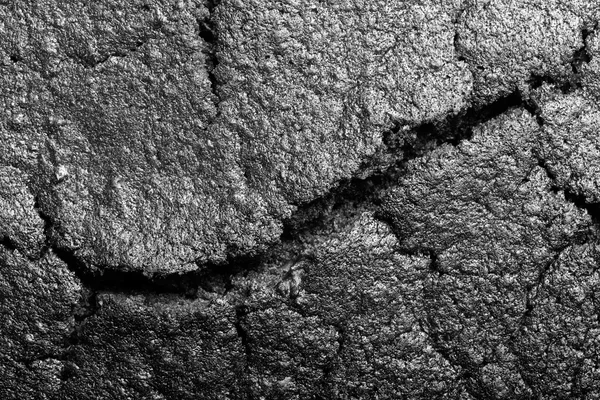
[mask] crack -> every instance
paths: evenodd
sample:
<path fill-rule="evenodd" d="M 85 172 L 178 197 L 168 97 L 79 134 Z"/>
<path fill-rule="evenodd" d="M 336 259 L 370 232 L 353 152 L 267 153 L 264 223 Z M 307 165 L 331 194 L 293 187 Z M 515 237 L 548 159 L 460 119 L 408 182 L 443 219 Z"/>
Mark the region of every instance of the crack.
<path fill-rule="evenodd" d="M 598 30 L 598 21 L 596 21 L 592 28 L 585 28 L 581 30 L 582 47 L 581 47 L 575 51 L 570 62 L 573 74 L 579 74 L 582 72 L 582 68 L 583 64 L 587 64 L 592 60 L 592 56 L 588 48 L 588 37 Z"/>
<path fill-rule="evenodd" d="M 233 289 L 232 276 L 254 270 L 259 266 L 262 260 L 261 256 L 249 256 L 229 257 L 225 262 L 200 265 L 198 270 L 182 273 L 160 274 L 148 275 L 141 271 L 131 270 L 126 266 L 112 267 L 96 266 L 92 268 L 77 256 L 76 250 L 65 248 L 55 243 L 54 235 L 61 230 L 50 216 L 44 212 L 40 206 L 39 198 L 37 196 L 33 206 L 44 223 L 44 233 L 46 240 L 42 252 L 42 256 L 49 252 L 57 256 L 78 279 L 82 285 L 93 292 L 136 294 L 144 293 L 167 294 L 177 294 L 190 299 L 196 299 L 200 290 L 220 295 L 224 295 Z"/>
<path fill-rule="evenodd" d="M 598 226 L 600 223 L 600 202 L 591 203 L 587 202 L 587 201 L 583 195 L 575 193 L 565 188 L 564 191 L 565 199 L 575 205 L 577 208 L 585 210 L 591 218 L 593 223 Z"/>
<path fill-rule="evenodd" d="M 58 256 L 79 279 L 85 287 L 97 292 L 106 292 L 130 294 L 150 293 L 161 294 L 177 294 L 189 299 L 196 299 L 200 290 L 221 295 L 227 294 L 233 287 L 231 279 L 233 275 L 252 270 L 260 264 L 261 258 L 244 256 L 238 257 L 230 257 L 225 263 L 205 265 L 200 269 L 183 273 L 159 274 L 148 275 L 140 271 L 128 270 L 126 266 L 111 268 L 96 267 L 93 271 L 75 255 L 74 251 L 56 246 L 51 246 L 52 252 Z"/>
<path fill-rule="evenodd" d="M 295 213 L 283 222 L 282 242 L 301 244 L 306 236 L 313 236 L 321 231 L 328 233 L 333 231 L 338 221 L 365 211 L 373 211 L 376 218 L 387 223 L 385 215 L 381 214 L 380 207 L 383 196 L 399 179 L 406 171 L 409 162 L 444 144 L 456 146 L 463 141 L 472 138 L 475 128 L 515 108 L 525 108 L 543 125 L 539 109 L 529 98 L 525 98 L 519 89 L 488 104 L 470 107 L 457 114 L 415 125 L 405 121 L 396 121 L 392 128 L 383 135 L 385 146 L 381 154 L 365 162 L 357 173 L 369 174 L 365 177 L 356 177 L 342 180 L 325 195 L 308 203 L 300 205 Z M 194 300 L 200 291 L 224 295 L 233 290 L 232 276 L 256 270 L 276 247 L 272 247 L 258 255 L 231 257 L 220 263 L 198 264 L 198 269 L 191 272 L 147 275 L 140 271 L 131 271 L 126 265 L 110 268 L 100 265 L 91 267 L 77 254 L 77 250 L 59 246 L 57 238 L 62 230 L 57 221 L 42 211 L 40 199 L 36 198 L 35 208 L 45 224 L 44 233 L 47 239 L 42 253 L 50 251 L 57 255 L 80 280 L 82 284 L 93 292 L 134 293 L 172 293 Z M 198 21 L 200 34 L 206 42 L 212 55 L 207 57 L 208 68 L 213 70 L 218 60 L 214 53 L 218 40 L 213 21 Z M 600 218 L 600 206 L 584 204 L 577 196 L 566 193 L 570 200 L 579 206 L 588 208 L 595 218 Z M 547 77 L 532 75 L 531 81 L 532 87 L 552 80 Z M 425 251 L 432 260 L 432 268 L 440 274 L 444 273 L 437 266 L 435 253 Z M 211 1 L 209 9 L 211 17 L 218 1 Z M 218 83 L 213 75 L 213 92 Z M 386 160 L 383 164 L 378 161 L 379 156 Z"/>
<path fill-rule="evenodd" d="M 521 323 L 518 329 L 522 328 L 531 317 L 535 308 L 535 302 L 540 294 L 542 288 L 547 277 L 562 255 L 565 251 L 571 248 L 571 244 L 568 244 L 557 250 L 553 256 L 549 259 L 539 271 L 537 278 L 535 282 L 526 286 L 525 291 L 526 299 L 525 310 L 520 319 Z"/>
<path fill-rule="evenodd" d="M 461 4 L 454 14 L 451 19 L 452 24 L 454 27 L 453 45 L 455 56 L 458 61 L 467 62 L 463 49 L 460 43 L 460 33 L 459 29 L 463 19 L 468 7 L 466 4 Z"/>
<path fill-rule="evenodd" d="M 342 362 L 342 355 L 346 348 L 347 334 L 346 320 L 338 323 L 330 324 L 333 327 L 337 334 L 336 340 L 338 345 L 334 355 L 324 365 L 322 369 L 322 375 L 319 382 L 326 391 L 328 386 L 335 384 L 334 374 L 338 369 Z"/>
<path fill-rule="evenodd" d="M 453 44 L 454 52 L 458 61 L 466 62 L 467 61 L 465 56 L 463 55 L 463 51 L 460 44 L 460 33 L 456 30 L 453 39 Z"/>
<path fill-rule="evenodd" d="M 540 88 L 543 84 L 547 84 L 552 85 L 560 90 L 562 94 L 567 94 L 571 93 L 577 89 L 581 87 L 581 83 L 577 74 L 570 76 L 569 79 L 561 80 L 557 79 L 554 77 L 547 75 L 532 73 L 527 81 L 526 81 L 530 89 L 533 90 Z M 531 104 L 531 100 L 529 98 L 526 104 Z"/>
<path fill-rule="evenodd" d="M 209 0 L 206 4 L 209 14 L 207 18 L 203 19 L 197 19 L 198 29 L 198 33 L 205 46 L 202 51 L 205 57 L 206 67 L 211 88 L 211 90 L 218 104 L 220 97 L 218 93 L 218 88 L 220 83 L 215 71 L 219 63 L 217 52 L 219 43 L 218 30 L 214 18 L 215 9 L 219 4 L 219 0 Z"/>
<path fill-rule="evenodd" d="M 244 376 L 241 378 L 246 386 L 246 396 L 249 400 L 254 398 L 252 391 L 250 379 L 251 373 L 251 363 L 252 351 L 248 331 L 245 325 L 245 320 L 249 312 L 248 307 L 244 304 L 238 304 L 235 308 L 235 320 L 234 325 L 236 332 L 244 351 Z"/>
<path fill-rule="evenodd" d="M 367 163 L 361 167 L 362 171 L 373 171 L 373 173 L 365 178 L 357 177 L 342 180 L 324 196 L 299 206 L 292 217 L 284 221 L 284 232 L 281 239 L 289 241 L 302 236 L 306 233 L 325 228 L 332 223 L 336 215 L 347 213 L 355 213 L 369 209 L 377 211 L 384 193 L 398 182 L 398 180 L 405 172 L 409 162 L 444 144 L 457 145 L 464 140 L 470 139 L 473 135 L 475 127 L 499 116 L 510 109 L 525 106 L 520 92 L 516 91 L 489 104 L 470 108 L 437 121 L 431 121 L 411 127 L 406 121 L 397 121 L 391 129 L 384 134 L 385 155 L 392 160 L 387 166 L 372 166 Z M 377 215 L 377 218 L 385 221 L 385 216 Z"/>
<path fill-rule="evenodd" d="M 558 184 L 559 179 L 557 175 L 553 172 L 547 160 L 540 155 L 534 155 L 537 159 L 537 165 L 542 168 L 548 178 L 552 183 L 550 189 L 553 193 L 563 192 L 565 200 L 571 203 L 580 209 L 585 210 L 590 217 L 594 225 L 600 227 L 600 202 L 588 202 L 583 194 L 577 193 L 570 189 L 562 186 Z M 535 118 L 541 130 L 545 128 L 546 122 L 542 116 L 542 110 L 533 100 L 528 99 L 523 102 L 525 109 Z M 535 77 L 540 81 L 538 88 L 544 81 L 555 85 L 558 83 L 550 79 L 546 80 L 541 77 Z M 569 85 L 568 91 L 572 91 L 574 87 Z M 564 86 L 561 90 L 564 92 Z"/>
<path fill-rule="evenodd" d="M 346 213 L 357 213 L 366 210 L 378 211 L 383 193 L 396 183 L 406 168 L 408 162 L 443 144 L 455 145 L 472 137 L 474 127 L 493 119 L 510 109 L 523 106 L 520 92 L 516 91 L 487 105 L 471 108 L 438 121 L 431 121 L 405 130 L 399 121 L 385 136 L 386 150 L 395 160 L 386 168 L 378 170 L 366 178 L 353 178 L 342 181 L 326 195 L 309 203 L 300 206 L 297 212 L 289 219 L 284 221 L 284 229 L 280 240 L 295 243 L 301 242 L 304 234 L 312 234 L 335 224 L 335 219 Z M 140 271 L 130 270 L 126 265 L 110 268 L 100 265 L 90 265 L 72 249 L 59 245 L 57 240 L 63 230 L 59 222 L 43 211 L 41 200 L 37 195 L 34 207 L 43 221 L 46 240 L 42 253 L 53 252 L 77 276 L 83 285 L 93 293 L 103 292 L 132 294 L 147 293 L 166 293 L 179 295 L 191 299 L 197 298 L 200 291 L 224 295 L 234 289 L 232 277 L 258 268 L 274 247 L 258 255 L 231 257 L 221 263 L 198 264 L 198 270 L 182 273 L 148 275 Z"/>

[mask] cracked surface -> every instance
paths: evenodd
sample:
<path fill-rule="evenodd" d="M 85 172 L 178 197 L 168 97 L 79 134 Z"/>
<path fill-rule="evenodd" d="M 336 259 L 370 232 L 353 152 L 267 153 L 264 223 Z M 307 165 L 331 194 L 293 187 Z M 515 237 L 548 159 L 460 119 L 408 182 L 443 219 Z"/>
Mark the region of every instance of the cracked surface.
<path fill-rule="evenodd" d="M 600 397 L 598 235 L 600 216 L 598 108 L 600 68 L 597 3 L 577 0 L 477 1 L 209 1 L 59 2 L 48 0 L 35 3 L 0 1 L 0 188 L 0 397 L 8 399 L 555 399 Z"/>

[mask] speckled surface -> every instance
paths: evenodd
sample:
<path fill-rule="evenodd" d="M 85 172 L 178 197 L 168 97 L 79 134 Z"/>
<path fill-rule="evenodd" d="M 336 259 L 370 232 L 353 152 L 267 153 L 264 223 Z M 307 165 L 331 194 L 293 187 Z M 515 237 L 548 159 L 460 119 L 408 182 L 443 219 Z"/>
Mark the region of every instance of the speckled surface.
<path fill-rule="evenodd" d="M 0 399 L 474 399 L 596 399 L 600 397 L 599 316 L 600 122 L 599 3 L 574 0 L 462 0 L 360 1 L 264 0 L 88 2 L 0 0 L 0 227 Z"/>

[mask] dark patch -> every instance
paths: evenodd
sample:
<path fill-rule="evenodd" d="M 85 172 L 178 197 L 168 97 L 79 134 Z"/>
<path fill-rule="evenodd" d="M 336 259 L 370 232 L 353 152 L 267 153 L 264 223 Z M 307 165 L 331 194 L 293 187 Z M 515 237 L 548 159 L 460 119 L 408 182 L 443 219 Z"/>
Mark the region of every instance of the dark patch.
<path fill-rule="evenodd" d="M 9 56 L 10 61 L 14 63 L 17 63 L 23 61 L 23 59 L 19 54 L 15 53 Z"/>
<path fill-rule="evenodd" d="M 566 80 L 559 80 L 551 76 L 537 74 L 533 73 L 527 82 L 532 90 L 538 89 L 540 87 L 544 84 L 552 85 L 559 89 L 563 94 L 567 94 L 572 92 L 580 87 L 580 82 L 576 77 L 572 77 L 572 79 Z"/>
<path fill-rule="evenodd" d="M 441 264 L 438 259 L 438 256 L 434 251 L 430 250 L 429 253 L 430 262 L 429 265 L 429 269 L 431 273 L 434 273 L 440 276 L 444 274 Z"/>
<path fill-rule="evenodd" d="M 564 190 L 565 199 L 573 204 L 578 208 L 586 210 L 590 216 L 592 220 L 596 225 L 600 224 L 600 203 L 588 203 L 583 195 L 575 193 L 568 190 Z"/>
<path fill-rule="evenodd" d="M 454 34 L 453 40 L 453 44 L 457 58 L 458 61 L 466 61 L 466 59 L 463 53 L 462 48 L 460 44 L 460 35 L 458 31 Z"/>
<path fill-rule="evenodd" d="M 10 251 L 13 251 L 17 249 L 17 245 L 13 240 L 13 239 L 6 235 L 0 237 L 0 245 Z"/>

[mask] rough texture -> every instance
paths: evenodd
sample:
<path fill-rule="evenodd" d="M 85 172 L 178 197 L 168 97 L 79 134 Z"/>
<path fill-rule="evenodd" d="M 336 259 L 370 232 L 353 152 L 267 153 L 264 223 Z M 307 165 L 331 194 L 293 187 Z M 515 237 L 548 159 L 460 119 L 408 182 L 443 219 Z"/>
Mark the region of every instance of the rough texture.
<path fill-rule="evenodd" d="M 600 134 L 599 2 L 573 0 L 231 1 L 80 2 L 0 0 L 0 225 L 0 399 L 463 399 L 600 399 L 599 312 Z"/>
<path fill-rule="evenodd" d="M 242 2 L 225 0 L 220 3 L 217 11 L 220 45 L 220 62 L 216 72 L 223 85 L 219 88 L 221 116 L 226 127 L 239 134 L 242 144 L 240 155 L 248 171 L 249 182 L 274 201 L 280 198 L 294 204 L 308 201 L 325 192 L 337 180 L 351 176 L 363 161 L 381 145 L 383 131 L 397 120 L 409 126 L 444 117 L 465 108 L 471 89 L 471 76 L 465 63 L 457 60 L 454 47 L 452 18 L 457 9 L 449 2 L 430 1 L 418 2 L 382 2 L 258 1 Z"/>
<path fill-rule="evenodd" d="M 66 265 L 52 254 L 48 254 L 36 262 L 29 261 L 17 250 L 12 251 L 0 247 L 0 314 L 2 321 L 0 329 L 0 391 L 5 399 L 57 398 L 62 384 L 61 378 L 65 367 L 63 355 L 80 314 L 79 306 L 82 294 L 82 288 L 74 274 L 68 270 Z"/>
<path fill-rule="evenodd" d="M 78 258 L 95 267 L 143 270 L 147 273 L 184 271 L 198 268 L 194 262 L 223 262 L 230 255 L 259 248 L 277 238 L 278 226 L 259 195 L 247 187 L 239 161 L 239 139 L 233 134 L 209 126 L 217 112 L 204 52 L 208 46 L 199 35 L 199 24 L 207 18 L 209 12 L 202 3 L 163 2 L 151 5 L 140 2 L 128 4 L 107 1 L 96 4 L 47 2 L 33 6 L 20 2 L 2 8 L 0 56 L 3 60 L 1 88 L 6 117 L 3 121 L 2 163 L 16 167 L 29 174 L 29 180 L 43 213 L 53 222 L 52 241 L 56 246 L 76 251 Z"/>
<path fill-rule="evenodd" d="M 561 391 L 575 390 L 569 383 L 574 372 L 564 370 L 563 359 L 547 356 L 543 366 L 532 365 L 531 360 L 540 355 L 547 341 L 539 340 L 534 316 L 538 315 L 536 308 L 549 270 L 554 270 L 568 254 L 572 254 L 574 244 L 584 243 L 593 232 L 590 215 L 565 199 L 564 192 L 554 189 L 553 182 L 536 157 L 542 136 L 540 128 L 527 111 L 515 110 L 480 127 L 471 140 L 456 147 L 442 147 L 411 164 L 398 189 L 392 190 L 384 207 L 405 251 L 432 254 L 434 271 L 426 285 L 426 312 L 432 335 L 449 360 L 466 371 L 470 390 L 486 398 L 510 398 L 546 395 Z M 534 377 L 547 375 L 547 369 L 563 371 L 562 386 L 554 380 L 552 386 Z M 573 341 L 581 332 L 566 331 L 564 335 Z M 588 345 L 592 339 L 580 339 Z"/>
<path fill-rule="evenodd" d="M 584 17 L 583 13 L 591 11 L 592 6 L 570 1 L 556 0 L 528 0 L 516 2 L 510 0 L 488 1 L 468 1 L 463 4 L 464 9 L 459 18 L 456 41 L 458 52 L 470 66 L 474 79 L 475 100 L 479 102 L 487 102 L 518 89 L 527 91 L 528 82 L 535 76 L 544 76 L 556 79 L 566 79 L 572 72 L 571 63 L 577 50 L 584 46 L 581 33 L 589 19 L 589 13 Z"/>

